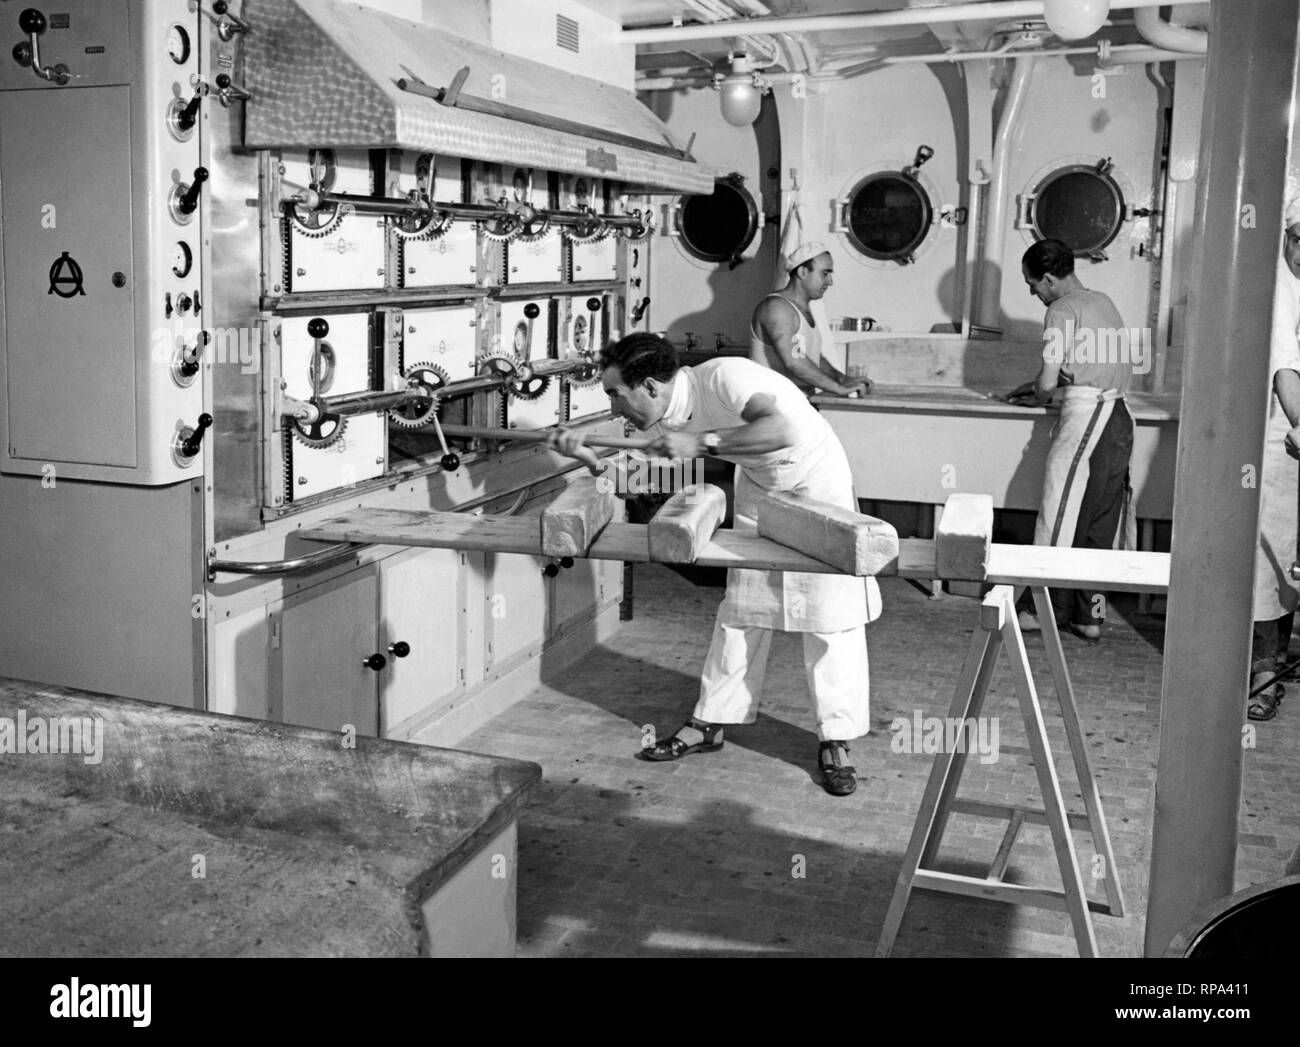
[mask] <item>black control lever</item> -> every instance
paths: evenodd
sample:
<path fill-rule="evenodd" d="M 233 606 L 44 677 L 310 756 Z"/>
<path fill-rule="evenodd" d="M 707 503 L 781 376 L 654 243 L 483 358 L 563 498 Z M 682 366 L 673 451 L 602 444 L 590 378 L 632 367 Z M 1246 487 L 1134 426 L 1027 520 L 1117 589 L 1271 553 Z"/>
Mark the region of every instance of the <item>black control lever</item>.
<path fill-rule="evenodd" d="M 634 306 L 631 315 L 631 324 L 634 325 L 640 323 L 651 302 L 650 297 L 643 297 L 640 303 Z"/>
<path fill-rule="evenodd" d="M 193 347 L 187 347 L 182 350 L 178 372 L 181 377 L 191 377 L 198 373 L 200 366 L 200 360 L 203 349 L 210 341 L 211 337 L 208 331 L 202 330 Z M 201 440 L 201 432 L 196 437 Z"/>
<path fill-rule="evenodd" d="M 408 656 L 411 650 L 410 645 L 404 641 L 398 641 L 388 646 L 388 650 L 395 658 L 403 658 Z"/>
<path fill-rule="evenodd" d="M 69 82 L 70 72 L 66 65 L 60 64 L 50 67 L 43 66 L 40 59 L 39 37 L 44 34 L 48 26 L 47 18 L 39 9 L 29 8 L 23 11 L 19 18 L 19 28 L 30 39 L 15 46 L 12 52 L 14 58 L 20 65 L 32 68 L 36 75 L 42 79 L 63 86 Z"/>
<path fill-rule="evenodd" d="M 229 5 L 227 0 L 215 0 L 213 7 L 213 12 L 222 18 L 217 25 L 218 34 L 223 42 L 229 42 L 236 33 L 249 33 L 249 25 L 240 18 L 229 13 Z"/>
<path fill-rule="evenodd" d="M 197 208 L 200 198 L 202 185 L 207 181 L 209 174 L 206 168 L 199 167 L 195 169 L 192 182 L 178 200 L 176 205 L 179 213 L 186 215 L 192 214 Z"/>
<path fill-rule="evenodd" d="M 215 82 L 219 99 L 223 105 L 229 105 L 230 100 L 234 98 L 246 101 L 252 98 L 252 94 L 242 87 L 234 85 L 229 74 L 222 73 L 216 77 Z"/>
<path fill-rule="evenodd" d="M 178 130 L 183 131 L 189 131 L 195 126 L 203 95 L 200 90 L 194 96 L 190 102 L 176 111 L 175 123 Z"/>
<path fill-rule="evenodd" d="M 210 414 L 204 413 L 199 416 L 197 427 L 181 443 L 181 453 L 185 458 L 194 458 L 199 452 L 204 434 L 213 425 L 213 419 Z"/>

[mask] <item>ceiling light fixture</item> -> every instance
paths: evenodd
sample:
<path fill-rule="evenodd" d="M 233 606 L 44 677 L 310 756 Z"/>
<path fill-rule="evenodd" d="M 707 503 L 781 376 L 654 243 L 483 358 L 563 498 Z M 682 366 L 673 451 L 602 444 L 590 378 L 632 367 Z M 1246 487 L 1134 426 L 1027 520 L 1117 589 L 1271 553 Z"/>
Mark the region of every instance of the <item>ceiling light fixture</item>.
<path fill-rule="evenodd" d="M 760 113 L 762 95 L 768 86 L 746 54 L 737 54 L 730 57 L 732 72 L 724 77 L 721 73 L 715 75 L 713 85 L 722 94 L 720 99 L 722 116 L 731 125 L 741 127 L 751 125 Z"/>
<path fill-rule="evenodd" d="M 1043 0 L 1045 21 L 1054 34 L 1064 41 L 1080 40 L 1091 36 L 1101 28 L 1109 16 L 1110 0 Z"/>

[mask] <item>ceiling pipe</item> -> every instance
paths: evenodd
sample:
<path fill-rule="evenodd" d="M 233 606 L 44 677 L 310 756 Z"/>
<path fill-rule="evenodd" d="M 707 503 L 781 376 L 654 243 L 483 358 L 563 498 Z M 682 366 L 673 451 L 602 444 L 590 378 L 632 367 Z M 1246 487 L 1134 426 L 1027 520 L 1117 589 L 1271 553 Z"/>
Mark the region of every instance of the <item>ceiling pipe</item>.
<path fill-rule="evenodd" d="M 1153 8 L 1135 11 L 1135 26 L 1142 37 L 1152 44 L 1167 50 L 1179 51 L 1204 55 L 1208 48 L 1208 32 L 1164 21 L 1160 16 L 1159 8 Z"/>
<path fill-rule="evenodd" d="M 1104 57 L 1097 47 L 1064 48 L 1030 52 L 1022 51 L 952 52 L 926 55 L 890 56 L 812 75 L 789 73 L 763 73 L 763 79 L 771 84 L 790 83 L 799 75 L 807 82 L 829 82 L 849 79 L 885 65 L 906 64 L 934 64 L 997 58 L 1070 56 L 1084 54 L 1098 55 L 1100 67 L 1111 68 L 1130 63 L 1139 64 L 1202 59 L 1201 55 L 1183 51 L 1165 51 L 1139 44 L 1112 46 Z M 635 90 L 672 90 L 691 87 L 707 87 L 713 84 L 712 74 L 694 73 L 684 70 L 682 74 L 661 75 L 667 71 L 661 70 L 659 75 L 638 79 Z"/>
<path fill-rule="evenodd" d="M 1007 235 L 1006 221 L 1010 191 L 1010 166 L 1025 99 L 1036 62 L 1036 56 L 1023 56 L 1015 58 L 1011 82 L 1008 87 L 994 141 L 991 178 L 987 188 L 987 219 L 983 226 L 982 263 L 979 267 L 977 308 L 971 323 L 1001 329 L 1001 299 L 1005 240 Z"/>
<path fill-rule="evenodd" d="M 623 29 L 617 38 L 620 43 L 642 44 L 728 38 L 743 34 L 763 33 L 839 31 L 843 30 L 916 26 L 953 22 L 1028 19 L 1043 20 L 1043 0 L 997 0 L 989 3 L 967 3 L 944 7 L 922 7 L 891 11 L 850 14 L 739 19 L 706 24 Z M 1159 7 L 1164 0 L 1111 0 L 1110 11 Z"/>

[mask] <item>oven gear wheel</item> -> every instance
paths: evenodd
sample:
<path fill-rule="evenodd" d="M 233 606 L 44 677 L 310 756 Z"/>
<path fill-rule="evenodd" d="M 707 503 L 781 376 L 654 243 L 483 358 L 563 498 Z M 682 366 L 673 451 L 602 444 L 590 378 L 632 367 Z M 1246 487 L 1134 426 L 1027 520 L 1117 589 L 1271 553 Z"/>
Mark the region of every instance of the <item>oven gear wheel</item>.
<path fill-rule="evenodd" d="M 529 243 L 541 240 L 549 233 L 551 226 L 551 218 L 547 216 L 523 226 L 517 237 L 518 241 Z"/>
<path fill-rule="evenodd" d="M 343 205 L 336 204 L 309 211 L 301 211 L 296 203 L 285 206 L 292 225 L 302 235 L 309 238 L 322 238 L 334 232 L 342 220 L 344 212 Z"/>
<path fill-rule="evenodd" d="M 480 220 L 478 224 L 485 238 L 494 242 L 505 243 L 513 241 L 523 233 L 525 226 L 520 216 L 516 213 L 511 212 Z"/>
<path fill-rule="evenodd" d="M 314 422 L 305 422 L 295 419 L 292 424 L 293 436 L 306 446 L 318 449 L 327 448 L 342 438 L 347 426 L 347 417 L 325 412 Z"/>
<path fill-rule="evenodd" d="M 578 387 L 588 387 L 598 385 L 601 377 L 601 371 L 598 364 L 593 360 L 584 363 L 574 370 L 567 372 L 565 376 L 571 385 Z"/>
<path fill-rule="evenodd" d="M 516 355 L 511 351 L 502 349 L 490 351 L 478 359 L 478 369 L 480 374 L 500 378 L 512 378 L 520 373 L 522 365 Z"/>
<path fill-rule="evenodd" d="M 655 227 L 653 210 L 647 209 L 644 213 L 638 209 L 632 212 L 632 216 L 637 219 L 637 225 L 620 227 L 620 233 L 627 241 L 640 242 L 649 238 L 653 232 Z"/>
<path fill-rule="evenodd" d="M 450 229 L 454 219 L 451 213 L 432 208 L 425 215 L 412 215 L 408 214 L 393 218 L 392 226 L 397 236 L 404 240 L 438 240 Z"/>
<path fill-rule="evenodd" d="M 404 375 L 408 388 L 420 388 L 428 393 L 389 411 L 389 417 L 397 426 L 405 428 L 418 428 L 428 425 L 437 414 L 440 407 L 439 391 L 449 384 L 449 375 L 440 367 L 430 363 L 419 363 L 409 366 Z"/>
<path fill-rule="evenodd" d="M 565 227 L 565 236 L 573 243 L 586 244 L 596 243 L 606 238 L 610 233 L 610 228 L 593 211 L 588 211 L 583 214 L 584 220 L 581 225 Z"/>
<path fill-rule="evenodd" d="M 545 394 L 551 383 L 550 376 L 531 373 L 525 373 L 516 378 L 509 381 L 507 385 L 507 391 L 510 398 L 528 401 L 535 401 Z"/>

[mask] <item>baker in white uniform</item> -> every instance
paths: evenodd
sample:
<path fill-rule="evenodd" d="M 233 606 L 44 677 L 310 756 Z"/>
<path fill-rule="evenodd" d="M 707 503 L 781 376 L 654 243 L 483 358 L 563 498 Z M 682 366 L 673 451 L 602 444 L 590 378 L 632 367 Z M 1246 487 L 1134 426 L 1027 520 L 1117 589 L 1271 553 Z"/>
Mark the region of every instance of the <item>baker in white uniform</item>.
<path fill-rule="evenodd" d="M 674 347 L 658 336 L 636 332 L 601 351 L 602 382 L 614 415 L 627 418 L 639 429 L 657 437 L 648 453 L 679 460 L 714 455 L 736 464 L 734 530 L 756 532 L 756 502 L 760 490 L 796 492 L 856 511 L 850 468 L 842 446 L 826 421 L 788 379 L 747 359 L 722 358 L 694 367 L 679 367 Z M 880 597 L 874 580 L 838 575 L 732 570 L 717 616 L 694 713 L 674 735 L 641 751 L 645 759 L 663 761 L 722 748 L 724 726 L 755 722 L 773 629 L 802 634 L 806 671 L 819 733 L 819 764 L 825 789 L 833 795 L 847 795 L 856 789 L 855 769 L 847 763 L 848 743 L 870 731 L 868 661 L 864 624 L 880 614 Z M 583 434 L 560 428 L 550 438 L 551 446 L 583 462 L 596 476 L 618 466 L 582 445 Z"/>
<path fill-rule="evenodd" d="M 1297 510 L 1298 476 L 1295 458 L 1300 457 L 1300 240 L 1300 198 L 1293 198 L 1286 207 L 1282 262 L 1279 266 L 1270 348 L 1270 372 L 1273 394 L 1269 398 L 1269 414 L 1261 476 L 1259 536 L 1255 567 L 1251 677 L 1251 692 L 1263 688 L 1249 699 L 1247 717 L 1260 721 L 1273 719 L 1284 693 L 1281 683 L 1271 681 L 1286 656 L 1296 609 L 1300 601 L 1300 589 L 1290 576 L 1290 568 L 1296 558 L 1299 517 Z"/>
<path fill-rule="evenodd" d="M 787 377 L 806 394 L 817 388 L 828 394 L 855 397 L 870 392 L 872 383 L 866 379 L 846 376 L 831 364 L 822 353 L 823 341 L 828 345 L 831 337 L 815 319 L 812 303 L 821 299 L 833 283 L 833 257 L 821 243 L 811 242 L 797 245 L 787 258 L 788 280 L 784 287 L 765 296 L 756 306 L 751 321 L 751 359 Z"/>

